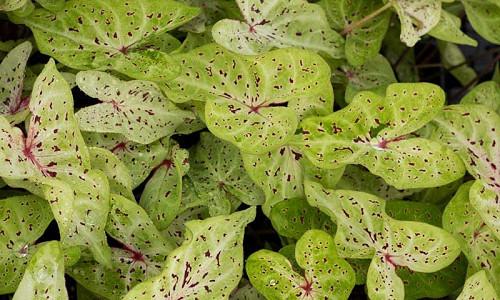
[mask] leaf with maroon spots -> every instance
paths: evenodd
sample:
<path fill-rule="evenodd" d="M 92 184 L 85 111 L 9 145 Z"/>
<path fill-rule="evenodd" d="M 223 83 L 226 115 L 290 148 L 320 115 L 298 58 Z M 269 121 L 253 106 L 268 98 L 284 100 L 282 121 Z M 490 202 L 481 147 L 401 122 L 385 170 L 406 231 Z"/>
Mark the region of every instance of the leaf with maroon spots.
<path fill-rule="evenodd" d="M 188 150 L 180 149 L 178 145 L 173 145 L 168 156 L 155 170 L 152 176 L 146 184 L 140 198 L 140 204 L 148 214 L 157 228 L 162 231 L 167 228 L 177 215 L 180 209 L 182 197 L 182 178 L 187 172 L 189 168 L 188 157 Z"/>
<path fill-rule="evenodd" d="M 487 106 L 491 108 L 499 114 L 500 114 L 500 83 L 493 81 L 488 81 L 480 84 L 475 87 L 462 98 L 460 102 L 462 104 L 481 104 Z"/>
<path fill-rule="evenodd" d="M 178 247 L 183 243 L 184 239 L 185 229 L 185 225 L 188 221 L 195 220 L 201 220 L 206 218 L 209 216 L 208 209 L 203 206 L 196 206 L 194 207 L 190 207 L 185 209 L 181 212 L 177 214 L 176 218 L 171 222 L 167 229 L 163 230 L 162 235 L 168 239 L 173 240 Z"/>
<path fill-rule="evenodd" d="M 185 242 L 178 248 L 169 254 L 161 274 L 138 285 L 125 296 L 123 300 L 142 299 L 156 299 L 165 298 L 178 299 L 183 297 L 187 299 L 203 298 L 212 299 L 226 299 L 238 284 L 242 276 L 243 266 L 243 236 L 246 225 L 255 219 L 255 208 L 248 209 L 228 215 L 214 217 L 204 220 L 197 220 L 186 223 L 187 233 Z"/>
<path fill-rule="evenodd" d="M 405 299 L 405 293 L 403 281 L 397 275 L 394 267 L 387 263 L 383 256 L 376 255 L 371 261 L 367 274 L 367 280 L 366 285 L 369 298 L 373 300 L 381 300 L 390 299 L 401 300 Z"/>
<path fill-rule="evenodd" d="M 185 23 L 197 15 L 200 10 L 170 0 L 158 2 L 153 0 L 141 1 L 130 1 L 112 0 L 104 2 L 92 0 L 72 0 L 66 2 L 63 10 L 53 13 L 44 9 L 36 9 L 29 17 L 22 20 L 33 32 L 39 48 L 42 53 L 49 55 L 66 65 L 77 70 L 102 69 L 115 70 L 136 79 L 159 81 L 175 77 L 179 71 L 178 67 L 167 53 L 153 49 L 143 49 L 144 42 L 155 38 Z"/>
<path fill-rule="evenodd" d="M 463 290 L 457 298 L 457 300 L 490 300 L 499 299 L 493 285 L 488 279 L 484 271 L 479 271 L 474 274 L 468 278 L 464 285 Z"/>
<path fill-rule="evenodd" d="M 173 243 L 163 237 L 144 210 L 134 202 L 118 195 L 111 195 L 112 207 L 106 227 L 106 232 L 122 245 L 112 248 L 111 268 L 107 268 L 97 262 L 89 255 L 85 253 L 78 263 L 67 270 L 69 275 L 86 288 L 95 293 L 108 299 L 120 299 L 137 284 L 155 276 L 161 272 L 166 257 L 175 247 Z"/>
<path fill-rule="evenodd" d="M 334 238 L 320 230 L 309 230 L 298 241 L 295 248 L 295 257 L 299 266 L 305 271 L 303 276 L 293 270 L 290 261 L 281 254 L 267 250 L 260 250 L 252 254 L 248 259 L 246 265 L 246 271 L 253 286 L 268 299 L 347 299 L 355 283 L 355 274 L 349 264 L 336 253 Z"/>
<path fill-rule="evenodd" d="M 356 95 L 350 105 L 327 116 L 306 118 L 302 124 L 305 154 L 317 167 L 330 168 L 337 168 L 346 164 L 361 164 L 374 174 L 381 177 L 389 184 L 399 189 L 414 188 L 426 188 L 440 186 L 455 181 L 464 175 L 465 169 L 459 157 L 448 148 L 437 142 L 422 138 L 414 138 L 412 133 L 428 123 L 440 110 L 444 103 L 444 92 L 437 86 L 426 83 L 396 83 L 388 86 L 385 98 L 371 92 L 363 92 Z"/>
<path fill-rule="evenodd" d="M 243 16 L 243 21 L 228 19 L 221 20 L 214 25 L 212 29 L 213 38 L 217 43 L 234 52 L 247 55 L 262 54 L 274 48 L 287 48 L 292 47 L 306 49 L 326 54 L 335 59 L 343 58 L 344 54 L 344 41 L 340 34 L 331 29 L 324 11 L 319 5 L 309 3 L 304 0 L 292 0 L 288 1 L 280 0 L 236 0 Z"/>
<path fill-rule="evenodd" d="M 29 113 L 27 108 L 29 103 L 29 96 L 23 95 L 23 91 L 26 67 L 26 64 L 32 49 L 31 43 L 27 41 L 20 44 L 9 52 L 0 65 L 0 115 L 4 116 L 11 124 L 16 124 L 25 120 Z"/>
<path fill-rule="evenodd" d="M 448 204 L 443 214 L 443 227 L 455 237 L 459 243 L 462 251 L 465 255 L 469 263 L 469 271 L 474 272 L 485 270 L 487 276 L 491 282 L 500 282 L 500 254 L 500 241 L 495 236 L 494 232 L 486 224 L 482 219 L 480 215 L 473 207 L 469 199 L 474 181 L 469 181 L 461 186 Z M 500 289 L 497 288 L 498 293 Z"/>
<path fill-rule="evenodd" d="M 19 284 L 29 260 L 38 247 L 35 243 L 43 234 L 53 219 L 51 211 L 46 200 L 33 195 L 27 196 L 19 196 L 11 197 L 0 200 L 0 213 L 1 217 L 0 222 L 0 294 L 6 294 L 13 293 Z"/>
<path fill-rule="evenodd" d="M 13 300 L 29 300 L 44 299 L 67 300 L 69 295 L 66 290 L 64 272 L 64 259 L 63 250 L 58 241 L 51 241 L 41 245 L 31 258 L 23 277 L 13 297 Z"/>
<path fill-rule="evenodd" d="M 433 121 L 438 127 L 437 131 L 433 134 L 432 138 L 446 144 L 458 154 L 464 162 L 468 172 L 475 178 L 483 181 L 492 191 L 500 195 L 500 116 L 487 106 L 472 104 L 460 104 L 445 107 L 441 113 Z"/>
<path fill-rule="evenodd" d="M 486 224 L 493 232 L 500 241 L 500 193 L 496 193 L 488 187 L 480 180 L 476 180 L 472 187 L 471 187 L 469 196 L 471 204 L 474 208 L 480 215 L 482 219 Z"/>
<path fill-rule="evenodd" d="M 330 81 L 330 68 L 321 57 L 313 53 L 298 49 L 280 49 L 255 57 L 244 56 L 232 53 L 213 43 L 184 54 L 177 55 L 176 60 L 180 62 L 183 68 L 182 75 L 162 86 L 168 97 L 175 102 L 206 101 L 205 114 L 208 129 L 215 135 L 238 146 L 241 151 L 253 154 L 261 154 L 285 144 L 295 132 L 297 125 L 297 120 L 305 116 L 326 114 L 332 111 L 333 103 L 333 94 Z"/>
<path fill-rule="evenodd" d="M 132 200 L 134 196 L 132 192 L 132 180 L 128 169 L 122 161 L 110 151 L 106 149 L 97 147 L 90 147 L 88 148 L 91 160 L 91 165 L 92 169 L 102 170 L 107 177 L 110 187 L 110 192 L 120 195 Z"/>
<path fill-rule="evenodd" d="M 89 147 L 100 147 L 110 151 L 123 162 L 128 169 L 132 180 L 132 189 L 134 189 L 143 182 L 154 168 L 161 164 L 168 154 L 168 139 L 162 139 L 147 145 L 139 144 L 128 140 L 123 136 L 119 134 L 108 134 L 84 132 L 83 134 L 85 141 Z"/>
<path fill-rule="evenodd" d="M 83 108 L 76 113 L 81 129 L 85 131 L 107 133 L 120 133 L 130 140 L 142 144 L 149 144 L 165 136 L 171 135 L 179 125 L 183 123 L 185 118 L 195 118 L 191 112 L 181 110 L 164 97 L 154 83 L 136 80 L 132 81 L 121 81 L 117 78 L 104 72 L 92 71 L 78 72 L 76 79 L 79 88 L 88 95 L 101 101 L 102 103 Z"/>

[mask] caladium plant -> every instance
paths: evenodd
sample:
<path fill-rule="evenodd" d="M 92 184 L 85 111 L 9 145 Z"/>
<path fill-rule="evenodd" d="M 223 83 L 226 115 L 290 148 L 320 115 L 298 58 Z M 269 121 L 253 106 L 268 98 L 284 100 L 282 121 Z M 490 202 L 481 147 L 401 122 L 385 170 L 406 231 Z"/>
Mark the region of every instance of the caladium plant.
<path fill-rule="evenodd" d="M 500 0 L 85 0 L 0 0 L 0 299 L 157 300 L 415 299 L 445 298 L 494 300 L 498 298 L 500 274 L 500 70 L 498 59 Z"/>

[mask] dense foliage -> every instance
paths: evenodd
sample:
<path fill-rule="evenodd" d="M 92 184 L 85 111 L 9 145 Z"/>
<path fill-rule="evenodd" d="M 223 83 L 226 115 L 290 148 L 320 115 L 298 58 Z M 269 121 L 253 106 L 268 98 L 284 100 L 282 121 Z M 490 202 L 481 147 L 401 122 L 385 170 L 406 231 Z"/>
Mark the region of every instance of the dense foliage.
<path fill-rule="evenodd" d="M 0 294 L 13 299 L 168 299 L 172 300 L 347 299 L 400 299 L 443 298 L 495 300 L 500 294 L 500 77 L 500 0 L 208 0 L 0 0 L 0 237 Z"/>

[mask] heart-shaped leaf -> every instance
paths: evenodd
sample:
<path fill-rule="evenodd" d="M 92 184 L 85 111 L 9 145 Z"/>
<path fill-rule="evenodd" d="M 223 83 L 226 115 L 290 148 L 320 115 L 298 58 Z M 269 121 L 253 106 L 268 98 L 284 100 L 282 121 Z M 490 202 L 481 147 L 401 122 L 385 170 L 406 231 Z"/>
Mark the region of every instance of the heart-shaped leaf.
<path fill-rule="evenodd" d="M 241 278 L 243 266 L 243 249 L 242 245 L 245 226 L 255 218 L 255 208 L 249 209 L 226 216 L 218 216 L 204 220 L 189 221 L 186 225 L 188 233 L 186 241 L 169 255 L 167 259 L 161 274 L 138 285 L 125 296 L 123 300 L 141 299 L 168 298 L 177 299 L 185 297 L 186 299 L 204 297 L 208 299 L 222 299 L 228 297 L 230 293 L 237 285 Z"/>
<path fill-rule="evenodd" d="M 49 205 L 46 201 L 33 195 L 27 196 L 16 196 L 0 200 L 0 214 L 2 217 L 0 220 L 0 241 L 1 245 L 0 250 L 0 294 L 4 294 L 13 293 L 16 289 L 20 282 L 25 268 L 30 258 L 37 247 L 33 245 L 43 234 L 53 218 Z"/>
<path fill-rule="evenodd" d="M 0 65 L 0 115 L 4 116 L 11 124 L 16 124 L 22 122 L 27 116 L 29 112 L 27 109 L 29 102 L 29 96 L 23 95 L 23 91 L 26 65 L 32 49 L 31 43 L 27 41 L 20 44 L 9 52 Z"/>
<path fill-rule="evenodd" d="M 354 272 L 347 262 L 338 256 L 333 238 L 323 231 L 317 230 L 309 230 L 298 240 L 295 250 L 295 257 L 299 266 L 305 271 L 303 276 L 293 270 L 290 263 L 283 255 L 267 250 L 260 250 L 249 257 L 246 264 L 246 271 L 253 286 L 268 299 L 347 299 L 355 283 L 355 276 Z"/>
<path fill-rule="evenodd" d="M 428 122 L 438 113 L 444 102 L 444 93 L 438 86 L 426 83 L 392 84 L 388 86 L 385 99 L 371 92 L 358 93 L 349 106 L 324 117 L 309 117 L 302 123 L 305 154 L 317 167 L 330 168 L 337 168 L 345 164 L 362 164 L 372 173 L 381 177 L 388 183 L 399 189 L 432 187 L 447 184 L 463 176 L 465 170 L 462 162 L 451 150 L 436 142 L 421 138 L 410 138 L 412 132 L 420 128 Z"/>
<path fill-rule="evenodd" d="M 441 40 L 458 44 L 462 44 L 472 46 L 477 46 L 477 41 L 476 41 L 465 34 L 460 30 L 461 24 L 460 18 L 442 9 L 439 23 L 430 31 L 429 30 L 429 35 Z"/>
<path fill-rule="evenodd" d="M 460 104 L 481 104 L 487 106 L 491 108 L 499 114 L 500 114 L 500 101 L 497 100 L 500 99 L 500 83 L 493 81 L 487 81 L 480 84 L 475 87 L 461 99 Z"/>
<path fill-rule="evenodd" d="M 84 255 L 79 262 L 68 270 L 69 274 L 82 285 L 93 292 L 109 299 L 120 299 L 132 288 L 139 283 L 160 273 L 167 255 L 174 249 L 174 245 L 163 237 L 143 209 L 135 203 L 118 195 L 111 195 L 112 205 L 111 210 L 106 228 L 106 232 L 122 245 L 119 247 L 112 247 L 112 268 L 107 268 L 97 262 L 88 255 Z"/>
<path fill-rule="evenodd" d="M 489 282 L 485 272 L 480 270 L 466 280 L 462 291 L 456 300 L 472 300 L 470 299 L 479 300 L 490 300 L 498 298 L 493 285 Z"/>
<path fill-rule="evenodd" d="M 112 0 L 104 2 L 93 0 L 72 0 L 66 2 L 63 10 L 53 13 L 44 9 L 36 9 L 34 13 L 22 20 L 33 32 L 39 48 L 42 53 L 49 55 L 68 66 L 77 70 L 100 69 L 111 69 L 125 74 L 133 78 L 158 81 L 167 79 L 177 75 L 178 67 L 166 53 L 152 49 L 144 49 L 144 44 L 170 30 L 185 23 L 197 15 L 200 10 L 169 0 L 160 2 L 153 0 L 123 2 L 119 0 Z"/>
<path fill-rule="evenodd" d="M 88 95 L 101 101 L 102 103 L 86 107 L 78 111 L 76 115 L 81 129 L 85 131 L 108 133 L 118 133 L 122 134 L 131 141 L 143 144 L 149 144 L 165 136 L 171 135 L 179 125 L 183 123 L 185 119 L 195 119 L 194 115 L 190 112 L 181 110 L 167 100 L 153 82 L 135 80 L 131 81 L 121 81 L 117 78 L 104 72 L 92 71 L 84 71 L 77 74 L 76 81 L 80 89 Z"/>
<path fill-rule="evenodd" d="M 344 57 L 343 40 L 339 34 L 330 28 L 324 11 L 319 5 L 309 3 L 304 0 L 274 0 L 270 1 L 250 0 L 236 0 L 245 21 L 225 19 L 218 22 L 213 26 L 212 31 L 213 38 L 217 43 L 234 52 L 247 55 L 261 54 L 274 48 L 286 48 L 291 47 L 307 49 L 323 53 L 337 59 Z"/>
<path fill-rule="evenodd" d="M 494 44 L 500 44 L 500 3 L 495 0 L 463 0 L 463 3 L 467 17 L 475 30 L 484 38 Z"/>
<path fill-rule="evenodd" d="M 63 300 L 68 299 L 68 294 L 66 290 L 64 272 L 64 255 L 60 244 L 56 241 L 52 241 L 46 243 L 39 247 L 30 260 L 23 277 L 13 297 L 13 300 L 25 300 L 52 299 Z"/>

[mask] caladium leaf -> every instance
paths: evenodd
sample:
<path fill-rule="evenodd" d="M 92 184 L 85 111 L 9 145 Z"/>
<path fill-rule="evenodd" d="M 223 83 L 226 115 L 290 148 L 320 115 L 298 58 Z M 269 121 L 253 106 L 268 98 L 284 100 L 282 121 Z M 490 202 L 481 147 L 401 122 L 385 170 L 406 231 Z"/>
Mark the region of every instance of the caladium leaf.
<path fill-rule="evenodd" d="M 276 231 L 282 236 L 290 238 L 298 239 L 307 231 L 311 229 L 320 229 L 333 234 L 335 231 L 335 224 L 332 223 L 329 217 L 316 208 L 309 205 L 305 199 L 300 199 L 296 198 L 279 202 L 271 209 L 270 217 L 272 224 Z"/>
<path fill-rule="evenodd" d="M 213 38 L 217 43 L 234 52 L 247 55 L 261 54 L 274 48 L 284 48 L 293 47 L 307 49 L 323 53 L 335 59 L 344 57 L 343 38 L 329 26 L 325 13 L 319 5 L 309 3 L 304 0 L 293 0 L 289 1 L 281 0 L 264 1 L 256 0 L 236 0 L 245 21 L 225 19 L 218 22 L 213 26 L 212 31 Z"/>
<path fill-rule="evenodd" d="M 123 246 L 112 248 L 112 265 L 110 269 L 98 263 L 88 255 L 84 255 L 77 264 L 71 267 L 67 272 L 77 281 L 86 288 L 108 299 L 120 299 L 132 288 L 139 283 L 160 273 L 168 253 L 174 249 L 174 245 L 163 237 L 144 210 L 134 202 L 117 195 L 111 195 L 112 207 L 106 227 L 106 232 Z"/>
<path fill-rule="evenodd" d="M 391 217 L 395 219 L 409 221 L 424 222 L 435 226 L 440 227 L 442 223 L 441 216 L 441 211 L 439 207 L 435 205 L 430 203 L 426 203 L 411 201 L 392 200 L 386 202 L 385 210 L 387 214 Z"/>
<path fill-rule="evenodd" d="M 496 236 L 499 241 L 500 239 L 500 193 L 493 190 L 488 187 L 480 180 L 476 180 L 470 189 L 469 195 L 470 203 L 479 214 L 484 222 L 493 232 Z"/>
<path fill-rule="evenodd" d="M 460 18 L 450 13 L 445 10 L 442 10 L 440 20 L 434 28 L 430 32 L 429 30 L 429 35 L 441 40 L 458 44 L 462 44 L 472 46 L 477 46 L 477 41 L 476 41 L 465 34 L 460 30 L 461 24 Z"/>
<path fill-rule="evenodd" d="M 110 187 L 110 192 L 121 195 L 129 199 L 134 199 L 132 191 L 132 180 L 128 169 L 125 164 L 110 151 L 106 149 L 97 147 L 90 147 L 88 148 L 90 156 L 92 169 L 101 170 L 107 176 Z"/>
<path fill-rule="evenodd" d="M 332 112 L 333 96 L 330 80 L 331 69 L 321 57 L 313 53 L 298 49 L 280 49 L 255 57 L 242 56 L 230 52 L 214 44 L 209 44 L 186 54 L 179 54 L 176 58 L 183 65 L 183 74 L 165 85 L 164 90 L 169 98 L 176 102 L 185 102 L 191 100 L 206 101 L 205 114 L 208 129 L 219 138 L 229 141 L 239 147 L 241 151 L 253 154 L 261 154 L 285 144 L 295 132 L 297 125 L 297 116 L 324 114 Z"/>
<path fill-rule="evenodd" d="M 500 256 L 497 254 L 500 253 L 500 242 L 495 236 L 491 229 L 485 224 L 478 212 L 474 209 L 469 200 L 470 191 L 474 181 L 469 181 L 461 186 L 455 195 L 448 204 L 443 214 L 443 228 L 452 233 L 459 243 L 463 252 L 467 258 L 469 263 L 469 268 L 471 272 L 476 272 L 481 270 L 485 270 L 490 281 L 497 282 L 500 280 Z"/>
<path fill-rule="evenodd" d="M 190 21 L 186 24 L 180 27 L 180 30 L 197 33 L 202 33 L 209 30 L 211 25 L 222 19 L 226 17 L 237 19 L 241 18 L 238 6 L 234 1 L 220 0 L 207 1 L 201 0 L 179 0 L 177 1 L 191 6 L 201 7 L 201 11 L 199 15 Z"/>
<path fill-rule="evenodd" d="M 195 220 L 203 220 L 209 216 L 208 209 L 203 206 L 196 206 L 187 208 L 178 214 L 175 219 L 171 222 L 169 226 L 166 230 L 162 231 L 162 235 L 169 239 L 174 241 L 177 246 L 179 246 L 184 242 L 185 225 L 188 221 Z"/>
<path fill-rule="evenodd" d="M 475 30 L 484 38 L 494 44 L 500 44 L 500 3 L 495 0 L 464 0 L 463 3 L 467 17 Z"/>
<path fill-rule="evenodd" d="M 155 225 L 159 230 L 163 230 L 167 228 L 177 215 L 180 209 L 182 196 L 182 178 L 187 172 L 189 168 L 188 158 L 188 154 L 187 150 L 181 149 L 177 145 L 173 145 L 167 158 L 155 169 L 154 173 L 145 186 L 140 199 L 140 204 L 146 211 Z"/>
<path fill-rule="evenodd" d="M 253 286 L 268 299 L 347 299 L 355 283 L 355 276 L 354 272 L 347 262 L 338 256 L 333 238 L 323 231 L 317 230 L 309 230 L 298 240 L 295 250 L 295 257 L 300 267 L 304 269 L 304 276 L 300 275 L 291 268 L 291 264 L 283 255 L 267 250 L 260 250 L 249 257 L 246 264 L 246 271 Z"/>
<path fill-rule="evenodd" d="M 31 43 L 27 41 L 17 46 L 9 52 L 0 65 L 0 115 L 4 116 L 11 124 L 16 124 L 22 122 L 30 112 L 26 109 L 29 103 L 29 96 L 23 95 L 23 90 L 26 64 L 32 49 Z"/>
<path fill-rule="evenodd" d="M 350 65 L 357 66 L 363 65 L 378 54 L 380 50 L 384 36 L 388 28 L 391 14 L 388 10 L 372 18 L 371 20 L 356 28 L 350 29 L 350 25 L 359 21 L 373 12 L 383 5 L 382 1 L 376 0 L 371 0 L 367 1 L 363 0 L 344 0 L 340 1 L 332 0 L 323 0 L 318 3 L 323 7 L 331 26 L 337 31 L 345 33 L 345 56 Z"/>
<path fill-rule="evenodd" d="M 0 200 L 0 215 L 2 215 L 0 222 L 0 294 L 13 293 L 19 284 L 27 264 L 37 246 L 34 246 L 35 241 L 43 234 L 53 218 L 48 202 L 43 199 L 33 195 L 26 196 L 16 196 Z"/>
<path fill-rule="evenodd" d="M 500 168 L 500 116 L 490 108 L 482 105 L 466 104 L 446 106 L 439 115 L 435 118 L 434 122 L 438 127 L 432 138 L 446 144 L 458 154 L 464 162 L 468 172 L 477 179 L 481 179 L 489 188 L 500 195 L 500 174 L 497 169 Z"/>
<path fill-rule="evenodd" d="M 461 99 L 460 104 L 481 104 L 487 106 L 491 108 L 499 114 L 500 114 L 500 101 L 497 100 L 500 99 L 500 83 L 493 81 L 487 81 L 480 84 L 475 87 L 467 94 Z"/>
<path fill-rule="evenodd" d="M 38 9 L 23 21 L 33 32 L 39 48 L 41 52 L 51 56 L 69 67 L 80 70 L 97 69 L 108 69 L 115 70 L 133 78 L 156 81 L 169 79 L 177 75 L 179 69 L 170 56 L 163 52 L 152 49 L 143 49 L 143 43 L 164 33 L 188 21 L 197 15 L 199 10 L 170 0 L 159 3 L 153 0 L 124 2 L 119 0 L 114 0 L 103 2 L 92 0 L 72 0 L 66 2 L 63 10 L 53 13 L 44 9 Z"/>
<path fill-rule="evenodd" d="M 25 273 L 13 297 L 13 300 L 25 300 L 46 299 L 63 300 L 68 299 L 68 294 L 65 287 L 64 268 L 64 258 L 63 251 L 58 241 L 51 241 L 40 246 L 28 263 Z"/>
<path fill-rule="evenodd" d="M 161 274 L 138 285 L 125 296 L 123 300 L 140 299 L 158 299 L 168 297 L 175 299 L 182 297 L 188 298 L 206 297 L 210 299 L 222 299 L 228 297 L 230 293 L 238 284 L 241 278 L 243 266 L 243 236 L 245 226 L 255 218 L 255 208 L 249 209 L 226 216 L 213 217 L 202 221 L 198 220 L 185 223 L 188 232 L 186 241 L 178 248 L 169 254 Z"/>
<path fill-rule="evenodd" d="M 382 256 L 377 255 L 372 259 L 368 270 L 366 287 L 367 287 L 369 298 L 374 300 L 393 299 L 405 299 L 405 291 L 403 281 L 397 275 L 394 267 Z"/>
<path fill-rule="evenodd" d="M 130 141 L 120 134 L 108 134 L 84 132 L 83 135 L 88 146 L 105 148 L 110 151 L 124 163 L 129 170 L 132 181 L 132 189 L 133 189 L 140 185 L 148 176 L 153 169 L 160 164 L 168 156 L 168 139 L 162 139 L 147 145 L 140 144 Z"/>
<path fill-rule="evenodd" d="M 474 69 L 468 65 L 465 57 L 461 50 L 458 46 L 454 44 L 441 41 L 438 41 L 438 48 L 440 52 L 441 60 L 444 67 L 464 86 L 473 82 L 477 75 Z"/>
<path fill-rule="evenodd" d="M 208 132 L 203 132 L 200 136 L 200 143 L 191 149 L 190 162 L 190 168 L 188 175 L 192 181 L 197 194 L 201 197 L 210 195 L 229 199 L 234 198 L 248 205 L 258 205 L 263 203 L 264 197 L 263 193 L 246 173 L 238 148 L 229 143 L 218 139 Z"/>
<path fill-rule="evenodd" d="M 498 298 L 497 294 L 492 284 L 488 280 L 485 271 L 479 271 L 467 279 L 465 283 L 462 291 L 456 300 L 492 300 Z"/>
<path fill-rule="evenodd" d="M 88 95 L 101 101 L 102 103 L 86 107 L 78 111 L 76 115 L 82 130 L 91 132 L 114 133 L 122 134 L 131 141 L 143 144 L 149 144 L 165 136 L 170 136 L 181 123 L 187 118 L 196 118 L 191 112 L 181 110 L 167 100 L 153 82 L 135 80 L 131 81 L 122 81 L 115 77 L 104 72 L 92 71 L 82 71 L 77 74 L 76 80 L 80 89 Z"/>
<path fill-rule="evenodd" d="M 465 169 L 459 157 L 450 150 L 439 143 L 421 138 L 410 138 L 412 132 L 420 128 L 428 122 L 439 112 L 444 102 L 444 93 L 439 87 L 426 83 L 392 84 L 388 86 L 385 98 L 371 92 L 358 93 L 350 105 L 325 117 L 310 117 L 302 122 L 305 155 L 318 167 L 329 168 L 337 168 L 345 164 L 362 164 L 372 173 L 381 177 L 388 183 L 399 189 L 432 187 L 446 184 L 456 180 L 464 175 Z"/>
<path fill-rule="evenodd" d="M 442 9 L 441 8 L 441 1 L 429 0 L 388 0 L 393 6 L 397 13 L 401 23 L 401 32 L 400 39 L 409 47 L 413 47 L 420 38 L 422 36 L 434 28 L 440 21 Z"/>

